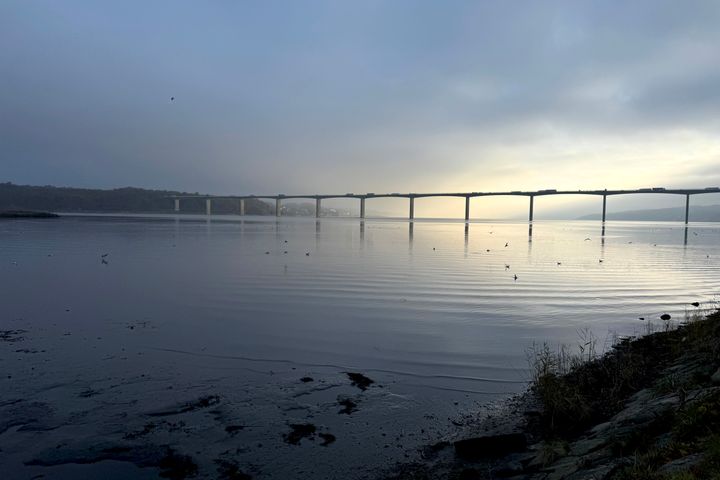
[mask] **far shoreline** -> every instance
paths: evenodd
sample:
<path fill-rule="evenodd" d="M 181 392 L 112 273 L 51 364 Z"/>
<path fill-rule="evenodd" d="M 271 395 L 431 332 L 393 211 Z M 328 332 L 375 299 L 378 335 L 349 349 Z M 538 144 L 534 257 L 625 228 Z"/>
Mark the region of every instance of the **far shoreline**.
<path fill-rule="evenodd" d="M 27 218 L 40 219 L 59 218 L 61 215 L 55 213 L 43 211 L 14 210 L 13 210 L 5 210 L 0 212 L 0 219 L 25 219 Z"/>

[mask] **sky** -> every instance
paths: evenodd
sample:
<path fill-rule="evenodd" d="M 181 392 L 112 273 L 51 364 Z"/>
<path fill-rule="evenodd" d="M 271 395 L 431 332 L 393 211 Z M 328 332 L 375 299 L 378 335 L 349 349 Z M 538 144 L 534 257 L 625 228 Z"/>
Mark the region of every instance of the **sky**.
<path fill-rule="evenodd" d="M 0 11 L 0 181 L 105 188 L 132 186 L 221 194 L 478 191 L 720 186 L 720 1 L 373 1 L 74 1 L 1 0 Z M 462 200 L 418 200 L 419 214 L 462 216 Z M 492 217 L 526 209 L 507 200 L 487 199 L 473 207 Z M 571 197 L 545 202 L 555 210 L 585 205 L 591 214 L 597 201 Z M 623 207 L 681 205 L 681 198 L 626 199 Z M 406 204 L 392 199 L 367 210 L 406 211 Z M 717 194 L 696 201 L 720 203 Z"/>

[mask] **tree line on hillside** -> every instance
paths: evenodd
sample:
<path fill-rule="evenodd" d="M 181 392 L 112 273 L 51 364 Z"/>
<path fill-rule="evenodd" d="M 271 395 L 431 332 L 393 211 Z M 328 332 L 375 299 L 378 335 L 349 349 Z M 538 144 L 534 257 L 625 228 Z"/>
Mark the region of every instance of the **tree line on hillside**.
<path fill-rule="evenodd" d="M 152 190 L 128 187 L 109 190 L 46 186 L 36 186 L 18 185 L 9 182 L 0 184 L 0 210 L 33 210 L 57 212 L 90 212 L 113 213 L 133 212 L 138 213 L 174 213 L 174 203 L 171 195 L 198 195 L 184 192 L 161 190 Z M 275 206 L 257 199 L 246 199 L 245 204 L 245 213 L 251 215 L 265 215 L 274 214 Z M 236 199 L 213 199 L 212 206 L 213 213 L 224 214 L 238 214 L 240 202 Z M 181 199 L 181 212 L 186 213 L 205 213 L 205 199 L 201 198 Z"/>

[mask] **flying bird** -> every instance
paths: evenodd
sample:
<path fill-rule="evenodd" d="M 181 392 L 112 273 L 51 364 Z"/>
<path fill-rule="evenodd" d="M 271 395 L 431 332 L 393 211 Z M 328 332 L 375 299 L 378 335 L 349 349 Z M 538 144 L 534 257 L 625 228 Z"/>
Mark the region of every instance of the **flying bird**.
<path fill-rule="evenodd" d="M 505 247 L 508 247 L 509 245 L 508 241 L 507 243 L 506 241 Z"/>
<path fill-rule="evenodd" d="M 172 95 L 170 98 L 171 101 L 174 101 L 175 99 L 174 95 L 173 97 Z"/>

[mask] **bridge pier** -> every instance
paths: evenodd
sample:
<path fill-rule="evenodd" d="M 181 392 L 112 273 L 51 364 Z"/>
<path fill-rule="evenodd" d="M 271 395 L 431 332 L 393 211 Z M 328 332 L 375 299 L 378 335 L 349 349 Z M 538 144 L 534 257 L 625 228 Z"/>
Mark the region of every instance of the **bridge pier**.
<path fill-rule="evenodd" d="M 604 224 L 606 220 L 606 203 L 607 195 L 603 195 L 602 210 L 602 223 Z"/>
<path fill-rule="evenodd" d="M 178 198 L 174 199 L 174 210 L 175 212 L 179 212 L 180 210 L 180 200 L 181 199 Z"/>
<path fill-rule="evenodd" d="M 363 219 L 365 218 L 365 200 L 367 200 L 363 197 L 361 197 L 360 200 L 360 218 Z"/>
<path fill-rule="evenodd" d="M 414 202 L 415 198 L 413 197 L 409 197 L 409 218 L 410 220 L 414 219 Z"/>
<path fill-rule="evenodd" d="M 690 194 L 686 194 L 685 216 L 685 225 L 687 225 L 689 220 L 689 212 L 690 198 Z"/>
<path fill-rule="evenodd" d="M 239 204 L 239 212 L 240 216 L 244 216 L 245 214 L 245 201 L 244 199 L 240 199 Z"/>
<path fill-rule="evenodd" d="M 211 215 L 212 208 L 211 205 L 211 199 L 206 199 L 206 215 Z"/>
<path fill-rule="evenodd" d="M 280 198 L 276 198 L 276 217 L 280 217 L 281 215 L 281 202 Z"/>
<path fill-rule="evenodd" d="M 466 196 L 465 199 L 465 221 L 468 221 L 470 217 L 470 196 Z"/>
<path fill-rule="evenodd" d="M 316 218 L 319 218 L 321 215 L 321 200 L 320 198 L 316 198 L 316 210 L 315 214 Z"/>
<path fill-rule="evenodd" d="M 534 197 L 534 195 L 529 195 L 529 222 L 532 222 L 533 220 Z"/>

